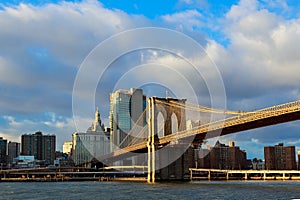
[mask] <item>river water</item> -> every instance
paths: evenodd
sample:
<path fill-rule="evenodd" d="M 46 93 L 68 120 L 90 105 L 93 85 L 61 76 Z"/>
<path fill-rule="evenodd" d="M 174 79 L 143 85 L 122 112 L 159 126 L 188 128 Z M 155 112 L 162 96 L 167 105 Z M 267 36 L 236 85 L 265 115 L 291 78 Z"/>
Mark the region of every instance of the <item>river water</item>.
<path fill-rule="evenodd" d="M 44 182 L 40 183 L 36 182 L 28 182 L 24 183 L 20 182 L 0 182 L 0 199 L 70 199 L 74 200 L 83 199 L 154 199 L 174 199 L 178 200 L 185 199 L 228 199 L 232 200 L 249 199 L 300 199 L 300 182 L 296 181 L 215 181 L 211 182 L 207 181 L 180 183 L 163 183 L 149 184 L 141 182 Z"/>

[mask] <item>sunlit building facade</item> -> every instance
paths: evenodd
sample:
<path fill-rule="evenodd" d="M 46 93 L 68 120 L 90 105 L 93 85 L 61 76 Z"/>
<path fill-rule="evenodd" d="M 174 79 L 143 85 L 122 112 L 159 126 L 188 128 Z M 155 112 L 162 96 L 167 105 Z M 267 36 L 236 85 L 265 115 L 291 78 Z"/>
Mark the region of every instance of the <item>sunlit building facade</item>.
<path fill-rule="evenodd" d="M 100 118 L 100 114 L 98 108 L 97 109 L 95 113 L 95 119 L 91 127 L 89 127 L 85 133 L 75 132 L 72 136 L 72 158 L 76 166 L 81 165 L 87 166 L 91 165 L 92 162 L 100 162 L 102 161 L 98 159 L 103 155 L 107 154 L 110 152 L 110 148 L 109 133 L 106 133 L 103 125 Z"/>
<path fill-rule="evenodd" d="M 270 170 L 293 170 L 297 169 L 296 160 L 295 146 L 284 146 L 282 142 L 277 145 L 273 146 L 268 146 L 264 147 L 265 165 L 265 169 Z"/>
<path fill-rule="evenodd" d="M 73 142 L 71 141 L 66 141 L 68 142 L 64 142 L 63 147 L 63 153 L 68 154 L 66 155 L 70 156 L 72 148 L 72 146 Z"/>

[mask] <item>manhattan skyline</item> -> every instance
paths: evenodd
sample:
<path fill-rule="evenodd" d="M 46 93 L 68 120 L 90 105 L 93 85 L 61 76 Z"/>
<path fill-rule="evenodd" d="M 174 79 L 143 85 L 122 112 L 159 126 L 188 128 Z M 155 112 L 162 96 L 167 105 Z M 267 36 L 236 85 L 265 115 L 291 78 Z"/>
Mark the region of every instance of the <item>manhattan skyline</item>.
<path fill-rule="evenodd" d="M 249 111 L 300 99 L 300 81 L 298 77 L 300 70 L 300 55 L 298 49 L 300 38 L 300 26 L 299 11 L 300 3 L 292 1 L 260 1 L 250 0 L 218 2 L 214 1 L 169 1 L 162 4 L 157 1 L 134 1 L 130 3 L 115 1 L 50 1 L 27 0 L 23 1 L 10 0 L 0 3 L 0 26 L 5 27 L 0 30 L 1 49 L 0 54 L 0 89 L 1 93 L 0 114 L 0 136 L 12 141 L 18 141 L 21 134 L 39 131 L 56 135 L 58 141 L 57 148 L 61 148 L 63 142 L 70 140 L 72 133 L 76 131 L 72 114 L 72 93 L 76 75 L 84 59 L 97 45 L 113 35 L 135 28 L 152 27 L 166 28 L 184 33 L 202 45 L 205 51 L 218 68 L 224 82 L 228 109 Z M 122 56 L 114 61 L 104 77 L 103 84 L 97 87 L 95 108 L 98 105 L 105 126 L 109 126 L 109 93 L 113 92 L 115 84 L 124 72 L 132 66 L 150 63 L 157 59 L 174 68 L 186 67 L 179 59 L 157 50 L 143 50 Z M 300 151 L 300 123 L 298 121 L 239 133 L 220 138 L 223 143 L 233 141 L 247 151 L 248 158 L 256 157 L 263 158 L 263 146 L 274 145 L 282 142 L 287 145 L 295 145 Z M 147 96 L 165 96 L 165 87 L 151 85 L 142 87 Z M 93 119 L 94 110 L 88 110 L 89 116 L 82 116 L 81 120 L 86 122 L 86 129 Z M 204 105 L 209 105 L 206 91 L 199 95 Z M 144 75 L 133 77 L 133 79 L 143 79 Z M 161 77 L 166 77 L 166 73 L 162 72 Z M 203 91 L 200 85 L 198 91 Z"/>

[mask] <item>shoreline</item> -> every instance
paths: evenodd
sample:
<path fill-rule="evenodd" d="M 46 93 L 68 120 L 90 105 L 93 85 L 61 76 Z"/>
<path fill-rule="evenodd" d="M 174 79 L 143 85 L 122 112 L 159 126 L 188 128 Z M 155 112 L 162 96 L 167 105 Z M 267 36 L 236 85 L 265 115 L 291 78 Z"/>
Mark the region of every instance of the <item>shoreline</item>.
<path fill-rule="evenodd" d="M 147 182 L 147 178 L 145 177 L 94 177 L 96 178 L 88 177 L 83 177 L 69 178 L 65 177 L 67 178 L 2 178 L 0 179 L 0 183 L 3 182 L 83 182 L 87 181 L 96 182 L 114 182 L 118 181 L 127 182 Z"/>
<path fill-rule="evenodd" d="M 0 181 L 0 185 L 1 183 L 2 182 L 143 182 L 147 183 L 147 178 L 145 177 L 100 177 L 96 178 L 86 177 L 82 177 L 78 178 L 53 178 L 49 179 L 41 178 L 1 178 Z M 201 177 L 197 177 L 199 178 L 194 178 L 191 180 L 157 180 L 157 183 L 170 182 L 180 182 L 184 183 L 189 182 L 207 182 L 205 181 L 214 182 L 221 182 L 240 181 L 249 182 L 253 181 L 260 182 L 275 182 L 289 182 L 300 181 L 300 177 L 289 179 L 276 178 L 276 179 L 269 177 L 271 178 L 264 179 L 258 178 L 246 179 L 248 180 L 237 178 L 228 179 L 222 178 L 217 178 L 208 180 L 207 178 Z"/>

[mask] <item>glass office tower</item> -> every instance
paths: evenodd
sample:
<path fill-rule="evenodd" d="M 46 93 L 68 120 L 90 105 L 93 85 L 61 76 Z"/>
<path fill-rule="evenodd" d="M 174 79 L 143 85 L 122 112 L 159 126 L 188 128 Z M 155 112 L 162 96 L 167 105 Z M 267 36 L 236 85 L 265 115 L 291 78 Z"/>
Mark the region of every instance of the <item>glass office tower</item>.
<path fill-rule="evenodd" d="M 132 138 L 130 136 L 126 137 L 129 132 L 134 126 L 138 122 L 140 126 L 145 126 L 145 113 L 143 113 L 146 107 L 146 97 L 143 93 L 142 89 L 131 88 L 130 90 L 118 90 L 115 92 L 110 94 L 110 129 L 111 133 L 110 137 L 111 141 L 111 151 L 113 151 L 118 147 L 122 148 L 126 146 L 130 142 Z"/>

